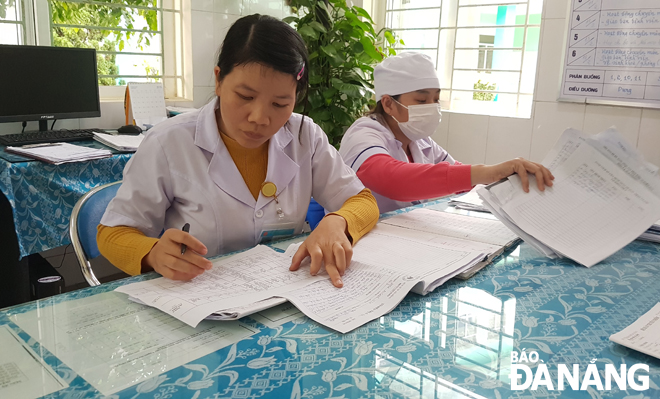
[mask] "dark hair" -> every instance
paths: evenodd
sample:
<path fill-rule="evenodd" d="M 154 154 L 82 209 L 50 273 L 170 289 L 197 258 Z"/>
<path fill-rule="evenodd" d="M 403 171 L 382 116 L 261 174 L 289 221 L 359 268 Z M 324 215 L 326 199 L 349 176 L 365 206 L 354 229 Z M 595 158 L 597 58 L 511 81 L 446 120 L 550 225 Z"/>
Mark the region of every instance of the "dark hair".
<path fill-rule="evenodd" d="M 254 14 L 239 19 L 230 27 L 223 42 L 218 58 L 217 65 L 220 69 L 218 79 L 221 80 L 232 71 L 234 67 L 253 63 L 257 63 L 283 73 L 291 75 L 297 80 L 296 95 L 297 102 L 301 102 L 306 97 L 308 85 L 309 67 L 308 55 L 305 43 L 297 31 L 287 24 L 271 16 Z M 297 79 L 301 71 L 301 77 Z"/>
<path fill-rule="evenodd" d="M 373 115 L 379 115 L 383 117 L 386 115 L 381 100 L 379 100 L 374 108 L 366 113 L 366 116 Z M 400 95 L 395 95 L 391 96 L 394 100 L 398 101 L 400 97 Z"/>

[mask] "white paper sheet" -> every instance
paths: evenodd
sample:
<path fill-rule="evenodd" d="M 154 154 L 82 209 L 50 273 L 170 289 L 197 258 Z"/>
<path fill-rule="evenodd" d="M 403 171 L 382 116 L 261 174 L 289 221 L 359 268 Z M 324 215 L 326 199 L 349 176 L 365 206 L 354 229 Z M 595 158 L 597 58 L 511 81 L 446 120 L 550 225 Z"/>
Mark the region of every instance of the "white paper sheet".
<path fill-rule="evenodd" d="M 57 165 L 70 162 L 78 162 L 95 159 L 106 158 L 112 156 L 111 151 L 102 149 L 91 148 L 68 143 L 53 143 L 51 144 L 41 144 L 29 145 L 21 147 L 6 147 L 6 151 L 15 153 Z"/>
<path fill-rule="evenodd" d="M 216 260 L 212 269 L 187 282 L 159 278 L 119 287 L 116 291 L 126 293 L 148 305 L 174 316 L 194 327 L 202 320 L 214 312 L 240 307 L 273 297 L 283 293 L 303 287 L 327 276 L 311 276 L 308 270 L 300 270 L 294 273 L 289 271 L 291 258 L 261 245 L 247 251 Z"/>
<path fill-rule="evenodd" d="M 448 245 L 444 242 L 424 241 L 425 233 L 386 224 L 379 224 L 368 234 L 361 239 L 354 248 L 353 261 L 369 264 L 399 272 L 404 270 L 421 284 L 426 294 L 426 287 L 435 280 L 450 274 L 466 265 L 471 265 L 483 259 L 486 254 L 480 248 L 475 250 L 469 247 L 464 242 L 459 249 L 448 241 Z M 476 247 L 484 247 L 482 243 L 474 243 Z"/>
<path fill-rule="evenodd" d="M 236 308 L 217 311 L 206 318 L 208 320 L 236 320 L 249 315 L 286 303 L 286 299 L 277 297 L 271 298 L 256 302 Z"/>
<path fill-rule="evenodd" d="M 139 146 L 144 138 L 144 134 L 132 135 L 114 135 L 94 132 L 94 139 L 100 142 L 105 145 L 120 151 L 136 151 Z"/>
<path fill-rule="evenodd" d="M 441 240 L 438 236 L 393 225 L 379 223 L 371 232 L 363 237 L 355 246 L 351 264 L 343 278 L 344 286 L 340 289 L 333 286 L 328 280 L 320 281 L 306 287 L 302 290 L 292 291 L 283 295 L 307 316 L 323 325 L 344 333 L 352 330 L 391 311 L 411 290 L 420 294 L 425 294 L 443 282 L 477 263 L 485 256 L 483 249 L 491 249 L 493 245 L 454 239 L 450 237 Z M 292 256 L 299 246 L 294 244 L 287 249 L 286 254 Z"/>
<path fill-rule="evenodd" d="M 308 286 L 303 290 L 290 292 L 283 295 L 307 316 L 319 323 L 334 329 L 342 333 L 346 333 L 390 311 L 396 307 L 418 281 L 415 276 L 376 266 L 353 261 L 343 277 L 344 285 L 341 289 L 335 288 L 329 280 L 320 281 Z M 401 270 L 408 269 L 401 266 Z"/>
<path fill-rule="evenodd" d="M 513 232 L 538 251 L 549 258 L 555 258 L 559 256 L 555 251 L 518 227 L 502 210 L 501 205 L 495 196 L 490 193 L 489 189 L 485 188 L 480 188 L 478 192 L 481 197 L 484 201 L 484 205 L 489 208 L 491 213 L 495 216 Z"/>
<path fill-rule="evenodd" d="M 488 208 L 484 206 L 483 202 L 477 193 L 477 189 L 485 186 L 481 184 L 478 184 L 472 188 L 469 192 L 452 199 L 447 203 L 455 208 L 483 212 L 490 212 Z"/>
<path fill-rule="evenodd" d="M 609 339 L 614 342 L 654 357 L 660 359 L 660 302 L 649 311 L 643 315 L 632 324 L 616 334 L 611 335 Z"/>
<path fill-rule="evenodd" d="M 55 373 L 53 369 L 48 365 L 13 331 L 6 325 L 1 325 L 0 330 L 0 345 L 2 357 L 0 361 L 0 397 L 9 398 L 36 399 L 68 387 L 67 383 Z"/>
<path fill-rule="evenodd" d="M 102 393 L 109 395 L 199 358 L 251 335 L 259 331 L 237 321 L 222 323 L 207 321 L 201 323 L 197 328 L 193 328 L 158 310 L 128 301 L 124 295 L 112 292 L 41 307 L 35 310 L 10 316 L 11 320 Z"/>
<path fill-rule="evenodd" d="M 495 245 L 499 248 L 518 238 L 514 233 L 498 220 L 479 218 L 444 212 L 440 212 L 423 209 L 416 209 L 412 211 L 381 221 L 381 224 L 387 224 L 447 237 L 449 237 Z"/>
<path fill-rule="evenodd" d="M 287 302 L 269 309 L 253 314 L 250 317 L 259 322 L 271 328 L 277 327 L 286 323 L 306 316 L 292 304 L 287 301 Z"/>
<path fill-rule="evenodd" d="M 513 175 L 504 183 L 492 186 L 489 191 L 498 198 L 503 210 L 522 229 L 559 253 L 589 267 L 599 262 L 635 239 L 660 217 L 660 198 L 649 191 L 641 181 L 635 181 L 598 151 L 589 145 L 580 145 L 553 173 L 555 177 L 554 186 L 540 192 L 535 184 L 530 184 L 530 193 L 523 193 L 519 176 Z"/>

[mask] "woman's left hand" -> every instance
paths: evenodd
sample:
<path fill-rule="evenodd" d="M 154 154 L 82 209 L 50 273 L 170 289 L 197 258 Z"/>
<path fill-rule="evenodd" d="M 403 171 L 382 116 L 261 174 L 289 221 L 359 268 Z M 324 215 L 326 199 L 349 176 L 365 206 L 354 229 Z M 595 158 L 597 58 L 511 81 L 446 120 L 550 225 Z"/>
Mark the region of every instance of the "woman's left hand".
<path fill-rule="evenodd" d="M 352 246 L 346 234 L 347 223 L 345 219 L 338 215 L 326 215 L 321 221 L 310 235 L 301 245 L 293 257 L 290 271 L 295 271 L 299 269 L 303 260 L 309 256 L 311 260 L 310 274 L 315 275 L 320 271 L 322 261 L 325 265 L 325 268 L 334 286 L 340 288 L 344 285 L 341 278 L 351 261 L 353 251 Z"/>

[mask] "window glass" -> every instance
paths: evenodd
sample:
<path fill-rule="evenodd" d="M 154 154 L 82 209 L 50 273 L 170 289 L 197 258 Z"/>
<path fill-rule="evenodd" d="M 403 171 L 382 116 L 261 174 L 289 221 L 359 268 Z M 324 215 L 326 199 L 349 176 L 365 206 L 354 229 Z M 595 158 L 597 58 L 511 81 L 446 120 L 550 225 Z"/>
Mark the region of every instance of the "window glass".
<path fill-rule="evenodd" d="M 440 103 L 443 109 L 460 112 L 507 116 L 530 117 L 533 94 L 535 84 L 543 0 L 444 0 L 440 9 L 440 2 L 418 2 L 403 0 L 388 0 L 386 14 L 386 26 L 395 30 L 398 36 L 404 39 L 405 45 L 396 44 L 398 51 L 422 51 L 433 58 L 441 83 L 442 91 Z M 420 9 L 435 4 L 436 8 Z"/>

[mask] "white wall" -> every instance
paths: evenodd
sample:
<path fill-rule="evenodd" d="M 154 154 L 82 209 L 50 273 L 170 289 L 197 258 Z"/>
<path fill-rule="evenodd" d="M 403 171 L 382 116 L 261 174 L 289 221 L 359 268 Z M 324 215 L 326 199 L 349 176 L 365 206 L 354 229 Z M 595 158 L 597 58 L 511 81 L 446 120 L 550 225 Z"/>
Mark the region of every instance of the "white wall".
<path fill-rule="evenodd" d="M 205 104 L 214 94 L 214 82 L 213 69 L 217 60 L 218 50 L 230 26 L 240 17 L 256 13 L 271 15 L 278 18 L 282 18 L 290 14 L 289 9 L 285 5 L 283 0 L 192 0 L 192 37 L 194 88 L 194 106 L 199 107 Z"/>
<path fill-rule="evenodd" d="M 562 71 L 562 63 L 567 31 L 567 21 L 571 0 L 544 0 L 544 6 L 538 68 L 532 115 L 531 119 L 506 118 L 444 112 L 441 126 L 433 137 L 437 142 L 451 153 L 453 157 L 464 163 L 495 163 L 522 156 L 540 162 L 566 127 L 572 127 L 592 135 L 614 125 L 642 152 L 647 160 L 660 166 L 660 110 L 625 107 L 577 104 L 557 101 Z"/>

